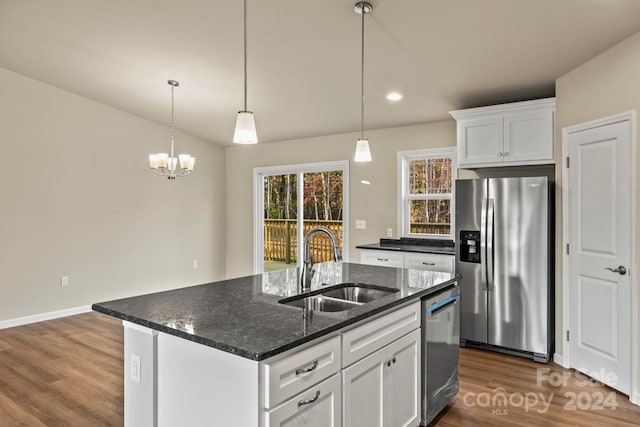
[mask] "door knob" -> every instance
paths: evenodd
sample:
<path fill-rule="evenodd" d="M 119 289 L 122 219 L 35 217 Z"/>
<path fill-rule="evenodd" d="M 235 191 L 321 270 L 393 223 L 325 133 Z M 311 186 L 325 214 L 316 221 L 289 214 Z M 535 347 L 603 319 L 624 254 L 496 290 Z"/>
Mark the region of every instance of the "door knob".
<path fill-rule="evenodd" d="M 613 269 L 613 268 L 606 267 L 605 269 L 615 273 L 619 273 L 620 275 L 624 275 L 627 273 L 627 269 L 623 266 L 622 265 L 617 268 Z"/>

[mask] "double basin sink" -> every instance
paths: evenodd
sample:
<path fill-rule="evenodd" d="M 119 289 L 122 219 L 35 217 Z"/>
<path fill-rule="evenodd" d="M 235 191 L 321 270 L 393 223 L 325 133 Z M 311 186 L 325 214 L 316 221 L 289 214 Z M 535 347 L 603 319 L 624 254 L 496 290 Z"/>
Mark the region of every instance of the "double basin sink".
<path fill-rule="evenodd" d="M 282 304 L 310 310 L 328 312 L 338 312 L 348 310 L 390 295 L 399 291 L 396 289 L 362 284 L 350 283 L 345 283 L 287 298 L 279 301 Z"/>

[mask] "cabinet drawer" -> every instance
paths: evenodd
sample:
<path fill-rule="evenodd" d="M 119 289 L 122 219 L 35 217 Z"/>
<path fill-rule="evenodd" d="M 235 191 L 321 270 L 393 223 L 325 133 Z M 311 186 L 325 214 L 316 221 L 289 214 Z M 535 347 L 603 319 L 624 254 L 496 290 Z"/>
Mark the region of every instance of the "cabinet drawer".
<path fill-rule="evenodd" d="M 342 334 L 342 366 L 345 367 L 350 365 L 360 359 L 376 351 L 415 329 L 420 327 L 420 301 L 411 305 L 393 312 L 384 316 L 368 322 L 363 325 L 350 330 Z"/>
<path fill-rule="evenodd" d="M 361 263 L 371 265 L 392 267 L 401 268 L 403 267 L 403 255 L 402 253 L 386 251 L 372 250 L 369 251 L 363 250 L 361 254 Z"/>
<path fill-rule="evenodd" d="M 432 254 L 405 254 L 404 263 L 404 268 L 417 269 L 452 273 L 454 269 L 454 256 L 450 255 Z"/>
<path fill-rule="evenodd" d="M 321 381 L 339 371 L 341 367 L 340 336 L 330 339 L 275 361 L 268 361 L 262 365 L 263 372 L 265 397 L 264 402 L 266 408 L 270 408 Z"/>
<path fill-rule="evenodd" d="M 342 395 L 341 374 L 337 374 L 327 380 L 296 396 L 271 411 L 266 411 L 264 417 L 264 427 L 298 426 L 337 427 L 341 425 L 342 413 Z"/>

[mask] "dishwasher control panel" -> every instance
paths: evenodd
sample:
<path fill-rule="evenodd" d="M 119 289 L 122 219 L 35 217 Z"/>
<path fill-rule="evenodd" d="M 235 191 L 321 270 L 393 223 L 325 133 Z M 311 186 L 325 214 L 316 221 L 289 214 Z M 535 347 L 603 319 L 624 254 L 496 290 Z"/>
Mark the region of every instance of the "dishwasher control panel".
<path fill-rule="evenodd" d="M 460 247 L 460 262 L 476 263 L 480 263 L 480 231 L 461 230 L 459 243 Z"/>

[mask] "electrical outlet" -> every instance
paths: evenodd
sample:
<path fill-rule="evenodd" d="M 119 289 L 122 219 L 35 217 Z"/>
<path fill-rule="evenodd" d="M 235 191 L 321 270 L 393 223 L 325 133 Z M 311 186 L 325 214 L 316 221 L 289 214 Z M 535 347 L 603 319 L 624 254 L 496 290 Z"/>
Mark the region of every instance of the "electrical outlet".
<path fill-rule="evenodd" d="M 60 279 L 60 285 L 61 287 L 65 287 L 69 285 L 69 277 L 67 276 L 62 276 Z"/>
<path fill-rule="evenodd" d="M 387 236 L 388 238 L 392 238 L 393 236 L 393 229 L 391 228 L 387 228 Z"/>
<path fill-rule="evenodd" d="M 198 268 L 198 260 L 194 260 L 193 263 L 193 268 L 196 269 Z"/>
<path fill-rule="evenodd" d="M 131 355 L 130 368 L 130 380 L 139 384 L 141 379 L 141 372 L 140 374 L 141 365 L 140 356 L 133 354 Z"/>
<path fill-rule="evenodd" d="M 355 228 L 358 229 L 366 229 L 366 220 L 356 220 L 355 223 Z"/>

